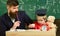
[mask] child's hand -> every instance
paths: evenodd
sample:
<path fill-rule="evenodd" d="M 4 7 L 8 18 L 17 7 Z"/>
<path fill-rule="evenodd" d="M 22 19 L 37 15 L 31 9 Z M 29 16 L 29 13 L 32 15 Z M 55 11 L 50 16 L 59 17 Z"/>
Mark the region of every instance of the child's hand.
<path fill-rule="evenodd" d="M 32 28 L 36 27 L 35 26 L 35 24 L 31 24 L 27 27 Z"/>

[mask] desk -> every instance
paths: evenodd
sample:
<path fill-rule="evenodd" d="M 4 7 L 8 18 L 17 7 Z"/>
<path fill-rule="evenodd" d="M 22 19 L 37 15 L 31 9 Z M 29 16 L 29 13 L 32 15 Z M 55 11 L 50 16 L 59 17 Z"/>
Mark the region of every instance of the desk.
<path fill-rule="evenodd" d="M 6 31 L 6 36 L 56 36 L 56 30 L 54 28 L 53 30 L 47 31 L 41 31 L 31 30 L 19 31 Z"/>

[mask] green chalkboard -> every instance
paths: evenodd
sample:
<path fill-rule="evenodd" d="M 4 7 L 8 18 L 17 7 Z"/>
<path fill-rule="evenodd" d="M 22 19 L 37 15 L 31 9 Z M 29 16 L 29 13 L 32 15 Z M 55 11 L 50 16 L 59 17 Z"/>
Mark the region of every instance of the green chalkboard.
<path fill-rule="evenodd" d="M 18 0 L 19 2 L 19 10 L 25 10 L 28 16 L 33 20 L 35 20 L 36 16 L 35 18 L 35 11 L 38 9 L 43 9 L 41 8 L 46 9 L 47 9 L 47 15 L 52 15 L 56 17 L 56 19 L 60 19 L 60 15 L 59 17 L 60 13 L 60 0 Z M 6 1 L 8 0 L 0 0 L 0 16 L 5 13 L 7 12 L 6 5 Z"/>

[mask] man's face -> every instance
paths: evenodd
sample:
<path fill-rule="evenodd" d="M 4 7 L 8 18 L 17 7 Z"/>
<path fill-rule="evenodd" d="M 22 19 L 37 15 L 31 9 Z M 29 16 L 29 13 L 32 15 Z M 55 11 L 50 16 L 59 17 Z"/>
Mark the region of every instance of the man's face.
<path fill-rule="evenodd" d="M 16 14 L 18 11 L 18 6 L 10 6 L 8 7 L 9 13 L 11 13 Z"/>
<path fill-rule="evenodd" d="M 18 6 L 8 6 L 8 9 L 7 7 L 9 15 L 14 18 L 18 12 Z"/>

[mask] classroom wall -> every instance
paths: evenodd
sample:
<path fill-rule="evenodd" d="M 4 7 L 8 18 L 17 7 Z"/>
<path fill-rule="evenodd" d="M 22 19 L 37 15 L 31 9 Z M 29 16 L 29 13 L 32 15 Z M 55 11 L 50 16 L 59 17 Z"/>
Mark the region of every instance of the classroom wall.
<path fill-rule="evenodd" d="M 60 19 L 60 15 L 59 17 L 60 13 L 60 0 L 18 0 L 19 2 L 19 10 L 23 10 L 26 11 L 27 15 L 33 20 L 37 19 L 36 18 L 35 15 L 36 17 L 35 12 L 37 10 L 43 8 L 43 9 L 47 9 L 47 15 L 52 15 L 56 17 L 56 19 Z M 8 0 L 0 0 L 0 16 L 7 12 L 6 5 L 6 1 Z"/>

